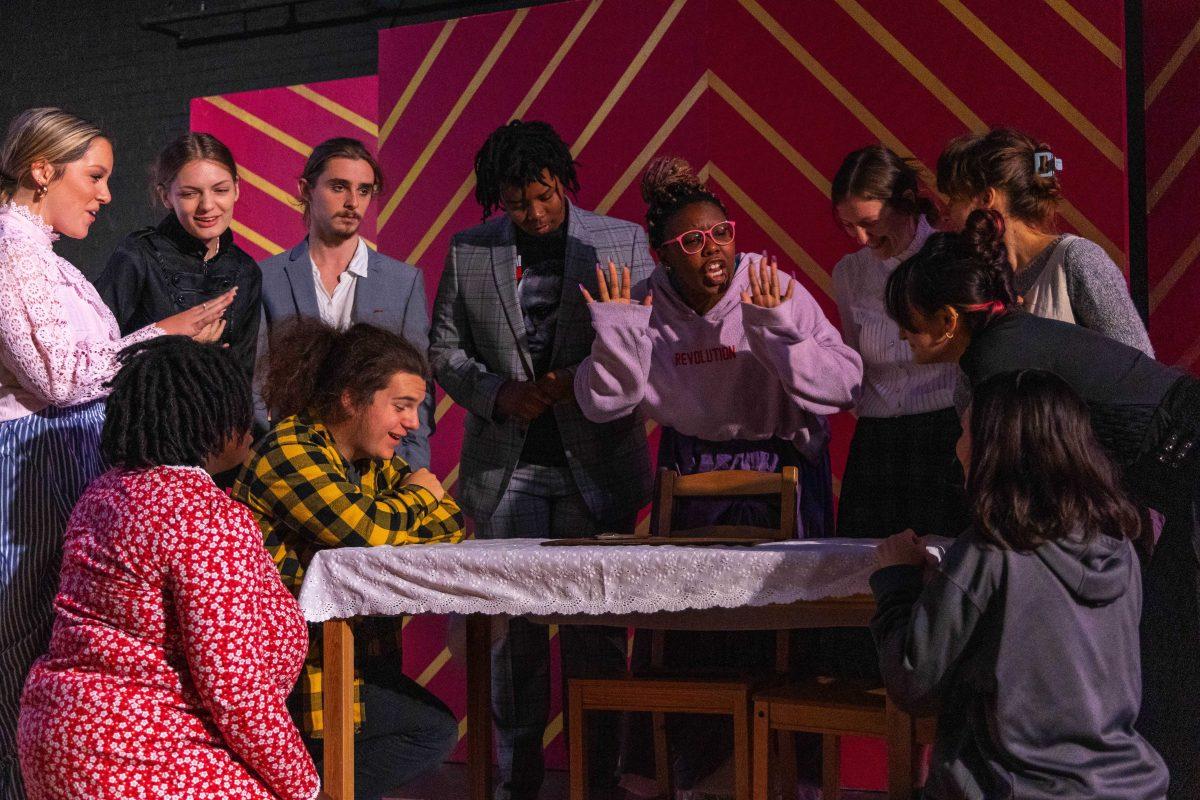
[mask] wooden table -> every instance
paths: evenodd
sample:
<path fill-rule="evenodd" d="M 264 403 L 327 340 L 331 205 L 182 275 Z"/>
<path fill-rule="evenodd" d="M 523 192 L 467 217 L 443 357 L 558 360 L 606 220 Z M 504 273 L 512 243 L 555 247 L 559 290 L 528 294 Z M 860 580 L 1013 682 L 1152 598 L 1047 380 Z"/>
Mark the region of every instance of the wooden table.
<path fill-rule="evenodd" d="M 664 629 L 726 630 L 783 629 L 866 626 L 875 610 L 874 599 L 867 594 L 843 599 L 831 599 L 747 608 L 723 608 L 647 614 L 530 617 L 537 621 L 552 624 L 592 624 Z M 353 634 L 348 619 L 334 619 L 323 622 L 324 696 L 324 789 L 333 800 L 354 800 L 354 756 L 354 657 Z M 467 756 L 470 800 L 492 800 L 492 724 L 490 686 L 491 617 L 479 613 L 466 616 L 467 704 Z"/>

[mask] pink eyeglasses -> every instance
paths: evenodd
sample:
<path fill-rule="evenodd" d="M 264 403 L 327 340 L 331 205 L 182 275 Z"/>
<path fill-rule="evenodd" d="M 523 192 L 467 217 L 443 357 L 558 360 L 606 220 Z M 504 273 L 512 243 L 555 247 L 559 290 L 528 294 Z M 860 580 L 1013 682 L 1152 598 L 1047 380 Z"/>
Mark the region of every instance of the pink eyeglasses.
<path fill-rule="evenodd" d="M 696 229 L 687 231 L 680 235 L 663 243 L 664 246 L 674 243 L 678 244 L 684 253 L 690 255 L 698 253 L 704 248 L 705 239 L 710 237 L 716 245 L 721 246 L 731 244 L 735 237 L 735 222 L 728 220 L 716 224 L 705 230 Z"/>

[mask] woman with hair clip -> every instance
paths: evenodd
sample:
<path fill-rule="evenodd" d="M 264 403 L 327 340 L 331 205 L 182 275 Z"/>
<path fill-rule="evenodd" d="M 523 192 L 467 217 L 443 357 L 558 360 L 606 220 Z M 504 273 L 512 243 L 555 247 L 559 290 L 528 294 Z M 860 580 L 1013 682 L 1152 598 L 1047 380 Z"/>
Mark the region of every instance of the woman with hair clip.
<path fill-rule="evenodd" d="M 597 423 L 617 419 L 638 409 L 663 426 L 657 464 L 684 474 L 731 469 L 779 471 L 786 466 L 798 466 L 801 475 L 796 536 L 819 537 L 833 534 L 832 494 L 826 415 L 854 407 L 861 378 L 861 359 L 843 341 L 810 293 L 761 256 L 736 253 L 735 228 L 722 201 L 706 189 L 684 159 L 660 157 L 650 163 L 642 180 L 650 244 L 660 263 L 649 279 L 631 287 L 629 268 L 598 268 L 599 298 L 585 292 L 596 334 L 591 352 L 575 374 L 575 393 L 585 417 Z M 665 662 L 697 664 L 698 653 L 709 653 L 715 669 L 744 669 L 771 664 L 773 636 L 686 632 L 667 636 Z M 730 750 L 725 721 L 672 720 L 672 740 L 683 745 L 674 770 L 679 787 L 687 789 L 717 767 Z M 758 498 L 694 499 L 676 508 L 675 528 L 731 524 L 777 526 L 779 510 Z M 628 747 L 627 771 L 647 768 L 630 762 L 651 748 Z"/>
<path fill-rule="evenodd" d="M 1124 275 L 1100 245 L 1079 236 L 1058 233 L 1054 223 L 1061 192 L 1058 176 L 1063 164 L 1048 145 L 1012 128 L 996 128 L 984 133 L 965 134 L 952 140 L 939 157 L 937 165 L 937 189 L 948 197 L 947 221 L 952 230 L 961 229 L 968 214 L 975 209 L 997 210 L 1003 221 L 1002 231 L 1013 276 L 1013 285 L 1023 307 L 1035 315 L 1075 323 L 1097 331 L 1137 349 L 1152 357 L 1154 353 L 1145 327 L 1132 302 Z"/>
<path fill-rule="evenodd" d="M 898 263 L 915 253 L 930 235 L 939 213 L 931 201 L 919 193 L 917 172 L 908 162 L 880 144 L 850 152 L 834 176 L 831 193 L 835 220 L 862 248 L 842 258 L 833 269 L 832 280 L 844 340 L 861 354 L 864 368 L 862 393 L 856 408 L 857 420 L 839 495 L 837 535 L 876 538 L 911 528 L 921 533 L 955 534 L 967 523 L 960 466 L 954 456 L 954 444 L 961 429 L 953 401 L 958 372 L 953 365 L 915 363 L 896 326 L 884 309 L 884 285 Z"/>
<path fill-rule="evenodd" d="M 191 310 L 160 319 L 122 338 L 114 319 L 90 283 L 73 265 L 55 254 L 51 244 L 61 235 L 82 240 L 110 196 L 107 183 L 113 168 L 112 145 L 96 125 L 55 108 L 33 108 L 14 118 L 0 147 L 0 799 L 23 797 L 15 747 L 19 692 L 31 663 L 43 651 L 49 633 L 62 537 L 70 510 L 88 482 L 102 471 L 99 444 L 107 382 L 117 370 L 117 354 L 123 347 L 167 333 L 189 335 L 206 342 L 217 338 L 225 326 L 221 316 L 232 301 L 233 289 Z"/>
<path fill-rule="evenodd" d="M 412 470 L 394 451 L 398 442 L 419 426 L 418 410 L 425 397 L 430 371 L 422 354 L 398 334 L 360 322 L 341 332 L 318 319 L 295 317 L 278 324 L 272 334 L 262 397 L 277 424 L 254 447 L 235 484 L 232 497 L 249 506 L 263 533 L 264 542 L 290 591 L 297 594 L 314 553 L 324 549 L 459 541 L 463 534 L 463 514 L 429 469 Z M 357 624 L 355 774 L 356 800 L 372 800 L 440 765 L 459 741 L 456 719 L 440 700 L 401 672 L 400 619 L 363 619 Z M 323 731 L 320 627 L 312 628 L 310 649 L 299 683 L 288 702 L 319 767 Z"/>
<path fill-rule="evenodd" d="M 922 541 L 910 529 L 881 542 L 871 583 L 879 607 L 870 627 L 877 641 L 881 668 L 890 697 L 908 712 L 940 714 L 924 796 L 932 799 L 1017 797 L 1030 800 L 1086 797 L 1158 800 L 1166 795 L 1167 772 L 1158 754 L 1135 729 L 1141 692 L 1137 625 L 1142 603 L 1140 570 L 1131 539 L 1139 535 L 1139 512 L 1122 490 L 1119 471 L 1101 448 L 1088 420 L 1089 410 L 1061 377 L 1038 369 L 996 374 L 977 385 L 957 449 L 966 477 L 973 526 L 950 547 L 925 586 L 921 577 L 927 554 Z"/>
<path fill-rule="evenodd" d="M 227 350 L 177 337 L 161 337 L 123 350 L 123 365 L 113 381 L 102 438 L 102 456 L 114 468 L 90 484 L 77 505 L 68 525 L 54 627 L 48 652 L 34 666 L 21 699 L 20 755 L 29 800 L 84 800 L 149 797 L 177 800 L 208 796 L 239 800 L 311 800 L 318 795 L 319 779 L 287 710 L 286 699 L 304 660 L 308 634 L 299 609 L 262 546 L 261 535 L 250 512 L 219 489 L 210 476 L 239 464 L 247 455 L 252 408 L 249 382 Z"/>
<path fill-rule="evenodd" d="M 1145 602 L 1142 621 L 1143 706 L 1137 727 L 1163 756 L 1171 772 L 1170 798 L 1200 798 L 1200 694 L 1194 690 L 1200 679 L 1200 606 L 1200 381 L 1095 331 L 1022 312 L 1012 289 L 1001 219 L 996 211 L 975 211 L 968 217 L 962 234 L 933 234 L 918 253 L 901 264 L 887 281 L 887 306 L 920 363 L 958 362 L 973 388 L 996 374 L 1021 369 L 1043 369 L 1061 376 L 1088 406 L 1099 439 L 1120 469 L 1124 483 L 1135 500 L 1165 514 L 1165 526 L 1145 571 Z"/>
<path fill-rule="evenodd" d="M 220 341 L 229 346 L 249 380 L 253 378 L 261 304 L 261 273 L 255 261 L 234 242 L 230 227 L 239 193 L 238 170 L 231 151 L 220 141 L 208 133 L 184 133 L 159 153 L 151 170 L 153 200 L 168 211 L 160 224 L 133 232 L 119 244 L 95 282 L 98 292 L 112 311 L 124 335 L 158 319 L 210 301 L 233 288 L 239 290 L 225 317 L 227 324 Z"/>

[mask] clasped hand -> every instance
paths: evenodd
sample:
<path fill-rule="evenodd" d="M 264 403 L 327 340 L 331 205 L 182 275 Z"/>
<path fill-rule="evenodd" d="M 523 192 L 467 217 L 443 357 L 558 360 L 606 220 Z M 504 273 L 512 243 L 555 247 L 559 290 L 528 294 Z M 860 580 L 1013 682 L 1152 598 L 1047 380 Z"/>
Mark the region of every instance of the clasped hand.
<path fill-rule="evenodd" d="M 881 569 L 891 566 L 902 565 L 923 566 L 936 564 L 938 559 L 926 550 L 925 537 L 919 537 L 911 528 L 883 539 L 876 547 L 875 554 L 876 569 Z"/>

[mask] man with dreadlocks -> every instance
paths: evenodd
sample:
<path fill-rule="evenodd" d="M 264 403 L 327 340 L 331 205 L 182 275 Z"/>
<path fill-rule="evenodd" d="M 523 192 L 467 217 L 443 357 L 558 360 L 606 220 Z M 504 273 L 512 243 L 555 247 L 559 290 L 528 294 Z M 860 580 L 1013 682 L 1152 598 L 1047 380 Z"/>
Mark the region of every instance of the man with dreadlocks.
<path fill-rule="evenodd" d="M 588 422 L 574 400 L 572 388 L 575 367 L 590 351 L 594 333 L 578 286 L 597 291 L 596 264 L 630 264 L 634 281 L 649 277 L 653 266 L 645 234 L 638 225 L 584 211 L 566 197 L 579 191 L 574 160 L 566 144 L 548 123 L 513 121 L 493 131 L 475 158 L 476 194 L 486 221 L 453 237 L 434 307 L 430 354 L 436 378 L 452 399 L 468 410 L 460 473 L 460 497 L 463 508 L 474 518 L 476 534 L 484 538 L 577 536 L 631 528 L 635 513 L 649 499 L 650 473 L 643 421 L 635 412 L 602 423 Z M 493 654 L 493 707 L 499 736 L 500 776 L 496 797 L 505 800 L 536 797 L 543 777 L 542 740 L 549 708 L 549 647 L 546 627 L 515 619 Z M 624 669 L 624 630 L 581 627 L 559 629 L 564 674 L 620 674 Z M 617 717 L 595 714 L 588 721 L 598 727 L 588 737 L 606 750 L 592 755 L 591 782 L 599 788 L 614 782 Z"/>

